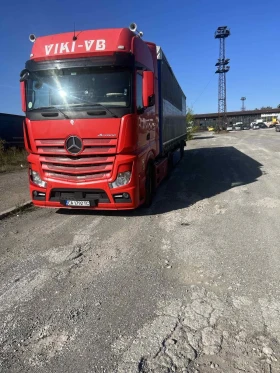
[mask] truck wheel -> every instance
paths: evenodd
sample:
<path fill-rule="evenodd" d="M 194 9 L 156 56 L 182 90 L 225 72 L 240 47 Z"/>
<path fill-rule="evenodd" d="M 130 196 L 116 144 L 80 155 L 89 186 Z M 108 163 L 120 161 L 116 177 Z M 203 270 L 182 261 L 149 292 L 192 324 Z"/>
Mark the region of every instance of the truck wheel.
<path fill-rule="evenodd" d="M 167 163 L 167 173 L 166 177 L 168 180 L 171 175 L 173 168 L 174 168 L 173 163 L 173 154 L 171 151 L 169 154 L 168 152 Z"/>
<path fill-rule="evenodd" d="M 184 156 L 184 147 L 185 145 L 183 141 L 182 141 L 180 145 L 180 158 L 181 160 Z"/>
<path fill-rule="evenodd" d="M 149 207 L 150 207 L 152 203 L 154 190 L 153 175 L 153 169 L 151 163 L 149 163 L 147 167 L 146 174 L 145 192 L 145 196 L 144 207 L 148 208 Z"/>

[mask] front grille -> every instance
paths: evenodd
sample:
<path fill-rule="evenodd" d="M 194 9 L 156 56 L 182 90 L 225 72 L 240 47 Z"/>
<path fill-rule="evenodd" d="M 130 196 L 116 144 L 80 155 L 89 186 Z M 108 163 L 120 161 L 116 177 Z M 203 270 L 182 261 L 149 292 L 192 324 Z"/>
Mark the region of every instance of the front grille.
<path fill-rule="evenodd" d="M 117 143 L 117 139 L 83 139 L 83 151 L 77 156 L 69 155 L 64 146 L 66 140 L 62 139 L 50 139 L 46 140 L 36 140 L 37 151 L 39 154 L 39 158 L 45 178 L 52 178 L 70 181 L 71 182 L 79 182 L 110 178 L 115 157 Z"/>
<path fill-rule="evenodd" d="M 59 202 L 65 200 L 79 200 L 77 201 L 83 200 L 96 201 L 100 203 L 110 203 L 110 201 L 105 191 L 100 189 L 69 189 L 65 188 L 67 189 L 52 189 L 50 193 L 49 200 L 53 202 Z"/>
<path fill-rule="evenodd" d="M 88 155 L 93 154 L 91 155 L 105 154 L 103 153 L 110 154 L 116 154 L 117 139 L 105 138 L 100 139 L 82 139 L 84 148 L 82 153 L 79 155 Z M 35 141 L 38 153 L 44 155 L 44 154 L 51 155 L 57 155 L 55 154 L 64 155 L 69 155 L 65 148 L 65 139 L 45 139 L 43 140 L 37 140 Z"/>

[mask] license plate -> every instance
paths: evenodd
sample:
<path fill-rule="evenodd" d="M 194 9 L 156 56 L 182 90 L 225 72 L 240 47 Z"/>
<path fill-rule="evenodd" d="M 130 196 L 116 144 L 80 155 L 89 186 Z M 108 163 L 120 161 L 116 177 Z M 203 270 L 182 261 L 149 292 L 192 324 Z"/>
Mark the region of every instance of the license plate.
<path fill-rule="evenodd" d="M 77 206 L 90 207 L 90 201 L 80 201 L 66 200 L 66 206 Z"/>

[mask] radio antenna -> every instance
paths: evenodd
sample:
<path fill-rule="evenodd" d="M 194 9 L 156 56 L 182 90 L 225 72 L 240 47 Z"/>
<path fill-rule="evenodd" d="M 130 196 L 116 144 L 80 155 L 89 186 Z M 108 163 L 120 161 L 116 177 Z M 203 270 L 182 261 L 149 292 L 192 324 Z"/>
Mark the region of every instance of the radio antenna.
<path fill-rule="evenodd" d="M 74 32 L 73 41 L 76 41 L 77 40 L 77 36 L 75 34 L 75 21 L 74 23 Z"/>

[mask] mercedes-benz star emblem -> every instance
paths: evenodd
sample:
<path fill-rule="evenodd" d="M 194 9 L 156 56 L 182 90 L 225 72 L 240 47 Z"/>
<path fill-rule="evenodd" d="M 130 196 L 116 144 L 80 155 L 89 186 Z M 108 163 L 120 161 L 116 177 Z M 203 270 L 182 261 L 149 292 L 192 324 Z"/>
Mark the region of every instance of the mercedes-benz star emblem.
<path fill-rule="evenodd" d="M 75 136 L 71 136 L 66 140 L 65 145 L 65 146 L 68 152 L 72 154 L 77 154 L 81 152 L 83 148 L 83 144 L 81 139 L 79 137 Z"/>

